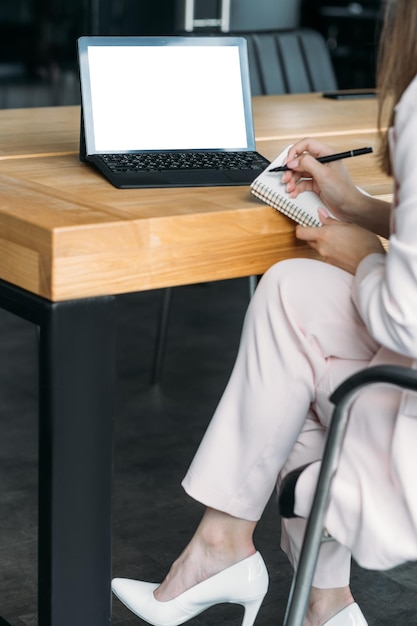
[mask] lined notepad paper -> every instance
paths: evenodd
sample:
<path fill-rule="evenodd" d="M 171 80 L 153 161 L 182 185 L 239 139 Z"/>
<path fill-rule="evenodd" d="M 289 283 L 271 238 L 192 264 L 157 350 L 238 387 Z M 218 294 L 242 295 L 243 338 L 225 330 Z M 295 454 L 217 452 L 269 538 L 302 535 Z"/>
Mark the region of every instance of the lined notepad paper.
<path fill-rule="evenodd" d="M 268 171 L 272 168 L 283 164 L 290 146 L 288 146 L 253 182 L 250 187 L 251 193 L 262 200 L 269 205 L 291 218 L 298 223 L 305 226 L 322 226 L 318 214 L 319 207 L 325 208 L 324 203 L 316 193 L 312 191 L 304 191 L 294 198 L 286 191 L 286 185 L 281 182 L 282 177 L 282 173 Z"/>

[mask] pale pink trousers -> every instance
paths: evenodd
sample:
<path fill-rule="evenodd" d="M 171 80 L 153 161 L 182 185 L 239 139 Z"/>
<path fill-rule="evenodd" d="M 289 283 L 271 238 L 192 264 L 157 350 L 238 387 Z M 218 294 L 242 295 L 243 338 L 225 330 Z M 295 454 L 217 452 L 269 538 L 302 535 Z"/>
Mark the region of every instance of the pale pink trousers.
<path fill-rule="evenodd" d="M 332 408 L 328 398 L 337 385 L 349 375 L 369 365 L 380 347 L 368 334 L 351 300 L 352 275 L 319 261 L 295 259 L 282 262 L 272 267 L 263 277 L 248 308 L 236 362 L 226 389 L 183 483 L 184 488 L 189 495 L 205 505 L 239 518 L 255 521 L 259 519 L 280 477 L 292 469 L 320 458 Z M 313 585 L 324 588 L 341 587 L 349 584 L 351 554 L 336 542 L 323 545 Z M 292 564 L 296 566 L 305 525 L 302 519 L 282 520 L 281 544 Z"/>

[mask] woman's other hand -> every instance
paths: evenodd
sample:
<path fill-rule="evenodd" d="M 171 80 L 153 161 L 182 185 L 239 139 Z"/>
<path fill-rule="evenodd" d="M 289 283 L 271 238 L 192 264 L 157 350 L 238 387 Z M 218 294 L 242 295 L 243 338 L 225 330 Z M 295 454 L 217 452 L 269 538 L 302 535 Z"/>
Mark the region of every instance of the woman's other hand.
<path fill-rule="evenodd" d="M 319 253 L 323 260 L 354 275 L 360 262 L 368 255 L 374 253 L 386 253 L 378 236 L 368 230 L 353 224 L 332 219 L 324 210 L 319 210 L 320 219 L 323 225 L 319 227 L 306 227 L 298 225 L 295 230 L 297 238 L 306 242 Z"/>

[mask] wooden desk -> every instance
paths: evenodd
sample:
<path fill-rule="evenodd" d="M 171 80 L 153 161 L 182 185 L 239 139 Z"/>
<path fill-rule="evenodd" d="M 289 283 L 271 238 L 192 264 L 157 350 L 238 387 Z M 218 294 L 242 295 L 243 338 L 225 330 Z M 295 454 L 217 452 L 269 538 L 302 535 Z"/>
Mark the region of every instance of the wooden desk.
<path fill-rule="evenodd" d="M 251 197 L 247 187 L 228 187 L 204 189 L 156 189 L 120 191 L 105 183 L 101 176 L 84 164 L 79 163 L 75 155 L 51 158 L 17 159 L 1 163 L 0 183 L 7 205 L 3 210 L 0 252 L 2 278 L 25 289 L 54 301 L 118 293 L 262 273 L 274 262 L 285 257 L 310 253 L 309 249 L 295 241 L 291 222 Z"/>
<path fill-rule="evenodd" d="M 79 109 L 71 108 L 0 111 L 1 152 L 0 157 L 0 306 L 39 326 L 39 625 L 44 626 L 106 626 L 110 623 L 112 435 L 115 374 L 115 294 L 132 291 L 260 273 L 276 261 L 290 256 L 311 255 L 310 249 L 294 240 L 293 223 L 251 196 L 247 187 L 161 190 L 116 190 L 89 166 L 77 161 Z M 375 137 L 375 101 L 341 103 L 325 100 L 318 94 L 307 95 L 255 98 L 254 105 L 258 149 L 271 158 L 287 144 L 306 134 L 329 138 L 339 150 Z M 391 184 L 378 172 L 373 159 L 357 158 L 348 163 L 356 181 L 369 191 L 388 194 Z"/>
<path fill-rule="evenodd" d="M 0 116 L 0 130 L 6 128 L 0 167 L 0 182 L 4 200 L 0 218 L 0 256 L 1 278 L 52 301 L 112 294 L 262 273 L 275 262 L 288 257 L 313 254 L 309 247 L 295 240 L 293 224 L 273 210 L 254 199 L 246 187 L 175 189 L 116 190 L 88 166 L 79 162 L 77 154 L 79 115 L 78 107 L 68 107 L 61 109 L 3 111 Z M 302 135 L 311 134 L 329 140 L 339 150 L 375 141 L 375 100 L 340 102 L 309 94 L 297 96 L 277 96 L 253 99 L 259 151 L 271 159 L 289 143 Z M 348 165 L 358 183 L 371 193 L 389 193 L 390 183 L 379 173 L 373 157 L 352 160 Z M 333 108 L 338 114 L 330 117 Z"/>
<path fill-rule="evenodd" d="M 350 136 L 375 132 L 377 116 L 377 102 L 375 98 L 355 100 L 335 100 L 323 98 L 321 94 L 294 94 L 282 96 L 265 96 L 254 98 L 253 112 L 257 141 L 261 152 L 261 142 L 279 138 L 291 141 L 295 138 L 299 139 L 306 136 L 319 136 L 323 138 L 337 134 Z"/>
<path fill-rule="evenodd" d="M 43 108 L 14 109 L 0 110 L 0 134 L 1 138 L 0 155 L 0 161 L 18 156 L 29 158 L 40 155 L 74 153 L 78 150 L 80 117 L 79 107 L 41 107 Z"/>
<path fill-rule="evenodd" d="M 258 96 L 253 99 L 253 111 L 256 136 L 261 152 L 261 142 L 279 138 L 291 140 L 305 136 L 331 136 L 335 134 L 344 135 L 374 133 L 376 127 L 377 103 L 375 99 L 340 101 L 323 98 L 320 94 L 295 94 L 282 96 Z M 20 156 L 29 157 L 59 153 L 78 153 L 80 116 L 79 107 L 47 107 L 39 108 L 2 110 L 0 117 L 0 135 L 2 139 L 0 149 L 0 160 Z"/>

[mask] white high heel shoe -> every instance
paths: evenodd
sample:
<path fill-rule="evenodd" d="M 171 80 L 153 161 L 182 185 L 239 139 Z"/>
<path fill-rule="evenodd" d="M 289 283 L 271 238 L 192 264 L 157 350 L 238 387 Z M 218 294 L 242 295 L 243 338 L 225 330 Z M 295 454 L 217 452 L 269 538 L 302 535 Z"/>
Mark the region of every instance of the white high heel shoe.
<path fill-rule="evenodd" d="M 117 578 L 112 581 L 112 589 L 116 596 L 136 615 L 153 626 L 179 626 L 210 607 L 222 603 L 234 603 L 244 605 L 245 611 L 242 626 L 252 626 L 254 622 L 268 588 L 269 579 L 265 564 L 260 554 L 256 553 L 187 590 L 174 599 L 166 602 L 156 601 L 153 592 L 160 584 L 137 581 L 129 579 Z"/>
<path fill-rule="evenodd" d="M 353 603 L 354 604 L 349 605 L 342 610 L 325 623 L 324 626 L 369 626 L 362 612 L 357 604 Z"/>

